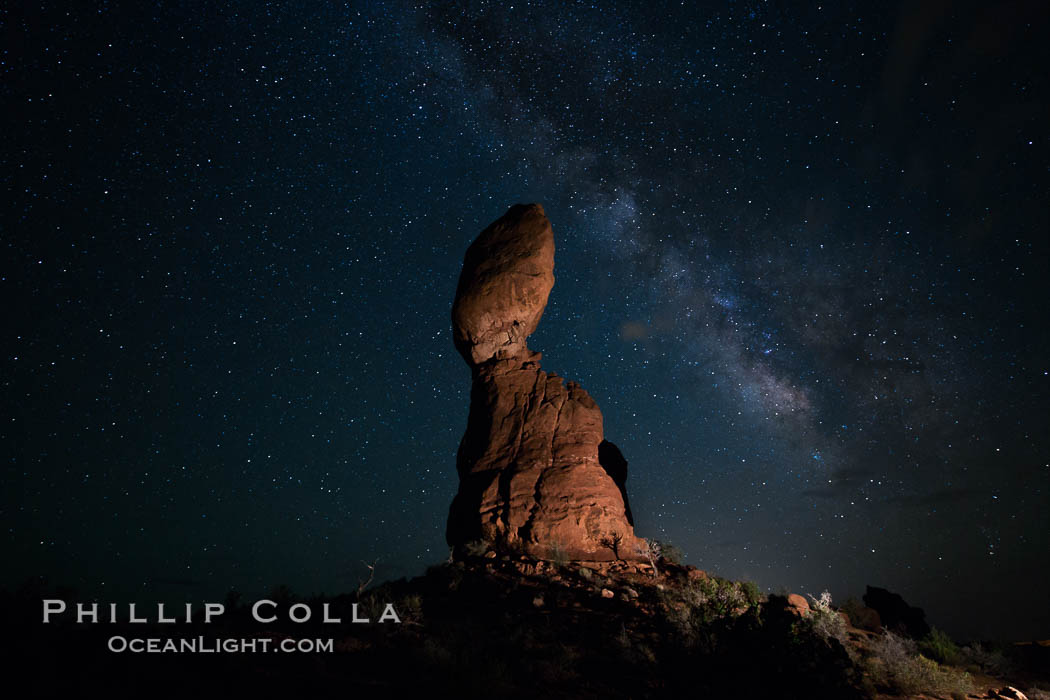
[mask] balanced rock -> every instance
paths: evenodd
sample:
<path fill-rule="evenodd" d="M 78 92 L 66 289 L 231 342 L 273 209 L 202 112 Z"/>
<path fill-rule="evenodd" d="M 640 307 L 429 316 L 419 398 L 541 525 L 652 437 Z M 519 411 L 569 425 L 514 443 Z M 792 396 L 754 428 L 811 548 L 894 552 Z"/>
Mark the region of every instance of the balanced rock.
<path fill-rule="evenodd" d="M 540 204 L 517 205 L 483 231 L 467 251 L 452 311 L 453 336 L 456 347 L 473 371 L 468 425 L 456 456 L 460 487 L 451 507 L 446 536 L 450 545 L 461 550 L 469 542 L 480 541 L 546 559 L 584 561 L 641 560 L 645 542 L 635 537 L 625 489 L 627 463 L 616 447 L 603 439 L 603 414 L 583 387 L 540 369 L 541 354 L 530 351 L 525 341 L 539 324 L 553 284 L 554 248 L 552 228 Z"/>
<path fill-rule="evenodd" d="M 452 311 L 454 345 L 472 367 L 494 358 L 511 358 L 519 356 L 526 350 L 526 339 L 537 327 L 554 283 L 554 241 L 551 225 L 540 205 L 516 205 L 484 231 L 467 250 Z"/>

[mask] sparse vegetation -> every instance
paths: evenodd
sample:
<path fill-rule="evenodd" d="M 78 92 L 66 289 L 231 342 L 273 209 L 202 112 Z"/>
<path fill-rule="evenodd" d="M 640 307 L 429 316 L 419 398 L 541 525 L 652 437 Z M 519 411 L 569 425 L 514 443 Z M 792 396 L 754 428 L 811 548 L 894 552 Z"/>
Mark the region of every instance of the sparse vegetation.
<path fill-rule="evenodd" d="M 654 579 L 646 566 L 607 562 L 584 567 L 571 561 L 556 569 L 535 560 L 470 557 L 429 568 L 423 577 L 371 585 L 359 596 L 353 586 L 344 595 L 300 597 L 284 585 L 268 595 L 285 606 L 301 601 L 319 613 L 322 605 L 331 605 L 331 614 L 348 622 L 357 603 L 357 618 L 379 619 L 391 603 L 403 624 L 326 625 L 317 614 L 308 624 L 295 624 L 282 613 L 268 631 L 289 638 L 335 636 L 335 655 L 318 655 L 309 672 L 356 691 L 373 690 L 377 678 L 397 696 L 425 689 L 436 694 L 575 697 L 760 697 L 859 700 L 863 693 L 961 698 L 974 687 L 969 674 L 938 661 L 950 658 L 953 643 L 940 631 L 919 642 L 892 634 L 855 637 L 839 645 L 845 623 L 826 592 L 813 598 L 807 615 L 776 600 L 770 606 L 755 584 L 710 576 L 691 568 L 662 563 L 660 579 Z M 973 645 L 956 651 L 971 673 L 988 672 L 1000 678 L 1007 659 L 1015 663 L 1031 700 L 1050 700 L 1032 667 L 1044 658 L 1035 646 L 990 648 Z M 234 655 L 216 660 L 220 674 L 251 671 L 245 687 L 269 691 L 281 680 L 289 690 L 299 687 L 306 671 L 294 657 Z M 96 628 L 84 625 L 71 649 L 96 651 L 91 657 L 64 657 L 63 664 L 73 664 L 69 678 L 108 676 L 115 667 L 103 644 L 88 643 Z M 223 636 L 261 631 L 248 612 L 250 606 L 231 593 L 229 610 L 220 622 Z M 8 598 L 8 610 L 22 621 L 17 629 L 39 629 L 35 607 L 44 593 L 36 588 Z M 157 676 L 144 668 L 134 687 L 151 687 Z M 184 678 L 202 678 L 187 656 Z M 604 588 L 616 593 L 611 597 L 599 594 Z"/>
<path fill-rule="evenodd" d="M 563 543 L 556 541 L 551 543 L 549 550 L 550 562 L 559 567 L 564 567 L 568 565 L 570 561 L 566 548 Z"/>
<path fill-rule="evenodd" d="M 956 666 L 961 664 L 962 658 L 961 650 L 949 635 L 936 628 L 932 628 L 930 634 L 918 643 L 919 649 L 923 655 L 939 663 Z"/>
<path fill-rule="evenodd" d="M 385 606 L 388 601 L 382 598 L 381 595 L 375 592 L 370 592 L 360 596 L 358 604 L 359 616 L 370 620 L 377 621 L 383 613 Z"/>
<path fill-rule="evenodd" d="M 920 654 L 914 641 L 888 631 L 876 640 L 871 649 L 872 654 L 868 661 L 868 670 L 872 678 L 878 686 L 899 694 L 935 693 L 944 695 L 967 694 L 975 690 L 970 674 L 949 666 L 943 666 L 936 661 Z"/>
<path fill-rule="evenodd" d="M 658 544 L 660 548 L 661 555 L 661 559 L 665 562 L 677 565 L 681 565 L 684 560 L 684 556 L 681 550 L 676 546 L 668 542 L 660 541 Z"/>
<path fill-rule="evenodd" d="M 762 594 L 757 584 L 752 581 L 747 580 L 739 582 L 739 586 L 742 594 L 743 594 L 748 605 L 752 607 L 757 607 L 760 603 L 762 599 Z"/>
<path fill-rule="evenodd" d="M 422 597 L 417 594 L 410 594 L 401 598 L 399 602 L 395 604 L 395 608 L 400 615 L 403 621 L 406 620 L 417 622 L 421 620 L 423 611 Z"/>
<path fill-rule="evenodd" d="M 659 577 L 658 563 L 661 556 L 661 543 L 652 539 L 644 539 L 645 548 L 642 553 L 646 556 L 653 569 L 653 574 L 654 578 Z"/>
<path fill-rule="evenodd" d="M 1013 665 L 1005 655 L 1001 649 L 993 648 L 987 648 L 983 645 L 975 642 L 965 647 L 960 650 L 961 665 L 973 672 L 981 672 L 1001 677 L 1010 674 L 1013 670 Z"/>
<path fill-rule="evenodd" d="M 839 607 L 840 611 L 845 612 L 854 626 L 858 626 L 862 619 L 863 620 L 866 607 L 861 601 L 851 596 L 844 601 Z"/>
<path fill-rule="evenodd" d="M 821 637 L 826 640 L 834 639 L 848 650 L 852 650 L 848 637 L 847 624 L 843 618 L 831 605 L 832 599 L 830 593 L 825 589 L 818 598 L 811 595 L 810 615 L 806 618 L 812 626 L 814 631 Z"/>
<path fill-rule="evenodd" d="M 661 590 L 661 602 L 668 619 L 672 621 L 687 638 L 694 637 L 701 629 L 714 622 L 732 615 L 740 615 L 757 605 L 757 601 L 753 603 L 742 584 L 717 577 L 712 577 L 688 582 L 672 587 L 666 587 Z"/>

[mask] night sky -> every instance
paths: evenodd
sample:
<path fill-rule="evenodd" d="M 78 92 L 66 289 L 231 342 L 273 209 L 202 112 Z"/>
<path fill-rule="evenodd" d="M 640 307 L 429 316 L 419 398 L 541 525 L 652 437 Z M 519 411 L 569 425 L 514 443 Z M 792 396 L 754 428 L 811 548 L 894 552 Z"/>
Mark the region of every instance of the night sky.
<path fill-rule="evenodd" d="M 37 575 L 105 600 L 219 600 L 232 587 L 254 596 L 282 583 L 301 593 L 351 591 L 376 557 L 380 578 L 410 577 L 447 558 L 444 525 L 456 487 L 455 454 L 467 418 L 470 372 L 451 344 L 450 311 L 464 251 L 479 232 L 514 203 L 542 202 L 556 233 L 556 284 L 531 348 L 544 352 L 543 368 L 583 384 L 604 412 L 606 435 L 630 460 L 628 487 L 638 534 L 672 542 L 699 568 L 778 590 L 860 597 L 866 584 L 885 586 L 926 609 L 931 623 L 958 635 L 1045 638 L 1050 632 L 1050 400 L 1048 217 L 1050 205 L 1047 9 L 1033 2 L 773 3 L 382 3 L 146 2 L 15 3 L 3 9 L 3 300 L 3 588 Z"/>

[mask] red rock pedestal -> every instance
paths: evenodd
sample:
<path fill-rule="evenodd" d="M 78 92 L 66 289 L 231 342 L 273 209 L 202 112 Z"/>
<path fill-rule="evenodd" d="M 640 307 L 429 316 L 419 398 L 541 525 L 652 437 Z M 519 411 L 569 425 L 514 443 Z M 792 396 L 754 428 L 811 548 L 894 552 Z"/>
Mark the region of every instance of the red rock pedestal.
<path fill-rule="evenodd" d="M 592 561 L 643 559 L 644 542 L 635 536 L 625 490 L 627 464 L 617 448 L 603 439 L 602 413 L 583 388 L 540 369 L 540 354 L 528 350 L 526 339 L 537 327 L 553 284 L 554 247 L 551 227 L 540 204 L 516 205 L 484 231 L 467 251 L 452 312 L 455 345 L 472 370 L 471 401 L 467 427 L 456 460 L 461 485 L 449 512 L 447 542 L 461 551 L 468 542 L 481 541 L 501 550 L 518 551 L 540 558 Z"/>

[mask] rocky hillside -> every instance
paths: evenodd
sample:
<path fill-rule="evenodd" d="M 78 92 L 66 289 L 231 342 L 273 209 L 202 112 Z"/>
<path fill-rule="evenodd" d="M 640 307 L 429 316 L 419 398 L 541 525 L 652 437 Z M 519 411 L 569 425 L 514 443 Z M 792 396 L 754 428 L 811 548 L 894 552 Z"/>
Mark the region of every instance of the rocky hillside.
<path fill-rule="evenodd" d="M 1019 686 L 1031 698 L 1047 698 L 1046 648 L 982 649 L 983 658 L 955 647 L 956 659 L 933 660 L 936 653 L 951 653 L 949 640 L 930 647 L 930 641 L 853 626 L 847 614 L 819 599 L 761 594 L 754 585 L 714 577 L 689 566 L 616 562 L 587 566 L 488 552 L 431 568 L 423 577 L 393 582 L 356 594 L 299 600 L 287 590 L 273 593 L 278 621 L 262 626 L 251 618 L 248 605 L 231 596 L 219 625 L 92 625 L 40 626 L 36 610 L 15 618 L 20 642 L 7 652 L 47 696 L 115 682 L 129 693 L 149 693 L 161 683 L 169 692 L 211 694 L 217 687 L 232 692 L 288 693 L 303 697 L 338 691 L 395 697 L 406 693 L 434 693 L 465 697 L 653 698 L 682 696 L 763 698 L 1014 697 L 1006 686 Z M 308 654 L 116 654 L 105 651 L 106 639 L 113 634 L 310 639 L 333 638 L 333 651 Z M 289 623 L 285 611 L 299 601 L 318 611 L 325 602 L 343 624 L 322 624 L 317 614 L 309 623 Z M 395 607 L 402 623 L 374 624 L 388 603 Z M 354 604 L 373 624 L 349 624 Z M 9 597 L 7 605 L 23 611 L 29 606 Z M 871 610 L 865 622 L 878 624 Z"/>

